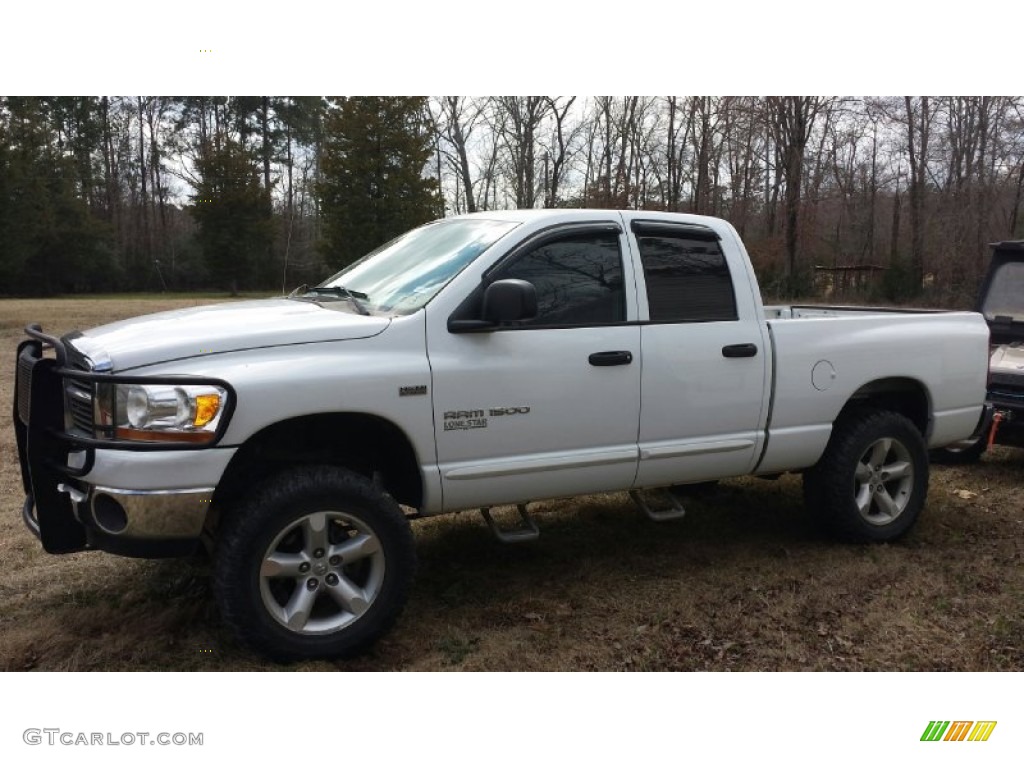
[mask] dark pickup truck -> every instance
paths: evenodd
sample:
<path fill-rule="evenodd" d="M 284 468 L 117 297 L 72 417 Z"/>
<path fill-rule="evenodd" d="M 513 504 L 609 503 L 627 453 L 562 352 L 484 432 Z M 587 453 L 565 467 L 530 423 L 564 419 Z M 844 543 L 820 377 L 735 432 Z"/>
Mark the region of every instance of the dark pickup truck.
<path fill-rule="evenodd" d="M 972 438 L 932 451 L 932 459 L 938 462 L 963 464 L 978 460 L 992 444 L 1024 447 L 1024 241 L 1007 241 L 994 244 L 991 264 L 978 298 L 977 311 L 983 314 L 990 328 L 990 366 L 986 407 L 982 426 Z"/>

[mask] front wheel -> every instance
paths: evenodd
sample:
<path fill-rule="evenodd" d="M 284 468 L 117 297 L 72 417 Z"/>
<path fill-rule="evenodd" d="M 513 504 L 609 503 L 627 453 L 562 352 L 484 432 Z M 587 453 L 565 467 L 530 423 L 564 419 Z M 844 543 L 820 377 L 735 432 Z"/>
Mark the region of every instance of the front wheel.
<path fill-rule="evenodd" d="M 928 488 L 929 468 L 925 442 L 920 432 L 907 418 L 895 412 L 872 409 L 858 409 L 845 415 L 835 424 L 829 444 L 817 465 L 804 474 L 805 499 L 809 508 L 821 515 L 831 531 L 844 540 L 862 542 L 892 541 L 906 534 L 916 521 L 923 507 Z"/>
<path fill-rule="evenodd" d="M 241 639 L 274 659 L 282 661 L 347 656 L 359 652 L 390 628 L 404 606 L 415 569 L 415 551 L 410 526 L 395 501 L 365 477 L 336 467 L 301 467 L 271 479 L 223 522 L 215 557 L 214 592 L 224 620 Z"/>

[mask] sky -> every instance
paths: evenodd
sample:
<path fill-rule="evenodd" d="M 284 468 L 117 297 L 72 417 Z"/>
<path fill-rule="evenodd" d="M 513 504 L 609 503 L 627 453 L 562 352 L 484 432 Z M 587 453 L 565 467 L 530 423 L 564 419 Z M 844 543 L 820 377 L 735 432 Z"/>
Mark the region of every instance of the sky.
<path fill-rule="evenodd" d="M 5 9 L 0 61 L 0 93 L 7 95 L 94 95 L 102 93 L 183 94 L 274 93 L 365 95 L 423 94 L 572 93 L 730 95 L 797 93 L 807 94 L 1004 93 L 1020 87 L 1014 46 L 998 44 L 999 29 L 1020 13 L 1006 0 L 986 3 L 982 14 L 965 7 L 881 0 L 842 3 L 802 0 L 723 0 L 713 3 L 633 1 L 623 4 L 554 0 L 518 0 L 514 3 L 489 3 L 476 0 L 334 4 L 304 0 L 234 3 L 223 0 L 181 0 L 169 6 L 112 0 L 53 0 L 47 3 L 17 3 Z"/>

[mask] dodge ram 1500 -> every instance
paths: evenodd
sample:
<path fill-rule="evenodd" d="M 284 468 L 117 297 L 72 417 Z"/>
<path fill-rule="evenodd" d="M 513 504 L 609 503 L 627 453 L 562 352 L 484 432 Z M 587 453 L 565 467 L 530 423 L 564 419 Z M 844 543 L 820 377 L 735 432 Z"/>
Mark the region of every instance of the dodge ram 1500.
<path fill-rule="evenodd" d="M 186 309 L 132 319 L 56 338 L 31 325 L 18 351 L 14 419 L 25 492 L 24 521 L 51 554 L 93 549 L 146 558 L 211 550 L 215 599 L 228 626 L 257 649 L 280 659 L 346 655 L 365 647 L 391 626 L 405 602 L 416 564 L 410 518 L 478 508 L 500 539 L 533 539 L 538 531 L 525 506 L 533 500 L 624 490 L 655 520 L 678 518 L 684 510 L 673 487 L 736 476 L 803 472 L 807 505 L 843 539 L 888 542 L 906 533 L 921 513 L 928 487 L 928 450 L 969 437 L 977 427 L 985 398 L 989 331 L 981 314 L 763 305 L 749 255 L 733 227 L 718 218 L 638 211 L 547 210 L 490 212 L 444 219 L 403 234 L 320 284 L 285 297 Z M 498 527 L 489 511 L 500 504 L 517 506 L 522 520 L 512 529 Z M 649 489 L 669 488 L 668 503 L 654 503 Z"/>

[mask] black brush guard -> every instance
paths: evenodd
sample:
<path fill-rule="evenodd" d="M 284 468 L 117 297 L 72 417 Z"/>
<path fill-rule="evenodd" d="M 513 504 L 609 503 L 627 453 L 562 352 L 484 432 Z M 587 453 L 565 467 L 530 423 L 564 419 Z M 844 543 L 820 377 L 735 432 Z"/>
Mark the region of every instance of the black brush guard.
<path fill-rule="evenodd" d="M 63 341 L 43 333 L 37 324 L 25 328 L 28 339 L 20 343 L 17 349 L 13 417 L 22 481 L 26 496 L 22 511 L 23 520 L 48 553 L 61 554 L 108 546 L 94 546 L 94 542 L 108 537 L 84 524 L 78 519 L 69 493 L 59 490 L 62 484 L 73 484 L 93 469 L 96 448 L 137 451 L 204 450 L 217 445 L 227 427 L 236 399 L 234 390 L 224 380 L 189 376 L 131 376 L 78 370 L 67 367 L 68 353 Z M 111 428 L 108 438 L 69 433 L 65 428 L 64 391 L 68 378 L 91 387 L 94 383 L 119 384 L 205 384 L 218 386 L 228 392 L 227 404 L 212 441 L 201 445 L 176 442 L 140 442 L 114 439 Z M 67 458 L 70 451 L 82 451 L 85 459 L 80 467 L 68 466 Z M 51 357 L 45 354 L 49 349 L 55 354 Z"/>

